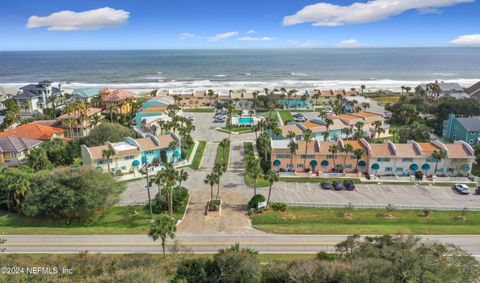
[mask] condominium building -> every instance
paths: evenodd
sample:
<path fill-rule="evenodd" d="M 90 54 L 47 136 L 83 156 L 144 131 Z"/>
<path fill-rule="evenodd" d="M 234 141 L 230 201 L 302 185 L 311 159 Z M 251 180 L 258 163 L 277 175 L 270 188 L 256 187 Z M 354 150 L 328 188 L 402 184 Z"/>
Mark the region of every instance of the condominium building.
<path fill-rule="evenodd" d="M 435 175 L 440 176 L 460 176 L 470 173 L 475 157 L 473 148 L 468 144 L 462 141 L 446 144 L 439 141 L 434 141 L 427 143 L 418 143 L 412 140 L 405 144 L 395 144 L 389 141 L 382 144 L 370 144 L 364 138 L 357 141 L 346 141 L 342 140 L 321 142 L 316 139 L 308 143 L 304 141 L 296 141 L 298 148 L 293 152 L 289 146 L 290 140 L 271 140 L 272 150 L 271 159 L 274 170 L 282 172 L 290 171 L 295 172 L 329 173 L 341 167 L 346 173 L 367 172 L 373 175 L 384 176 L 388 175 L 397 176 L 413 176 L 417 171 L 421 171 L 427 176 Z M 361 149 L 364 153 L 358 158 L 351 152 L 345 154 L 346 144 L 350 144 L 352 149 Z M 447 157 L 440 160 L 434 158 L 433 153 L 442 151 L 446 152 Z M 336 145 L 338 152 L 332 151 L 332 145 Z"/>

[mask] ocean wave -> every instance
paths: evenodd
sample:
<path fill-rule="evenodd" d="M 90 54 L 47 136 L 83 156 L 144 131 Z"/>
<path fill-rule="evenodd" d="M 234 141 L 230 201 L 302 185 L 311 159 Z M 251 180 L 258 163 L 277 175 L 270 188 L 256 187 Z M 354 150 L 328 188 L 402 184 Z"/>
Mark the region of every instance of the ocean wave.
<path fill-rule="evenodd" d="M 305 73 L 301 73 L 291 72 L 290 75 L 295 76 L 303 77 L 307 77 L 309 75 Z"/>

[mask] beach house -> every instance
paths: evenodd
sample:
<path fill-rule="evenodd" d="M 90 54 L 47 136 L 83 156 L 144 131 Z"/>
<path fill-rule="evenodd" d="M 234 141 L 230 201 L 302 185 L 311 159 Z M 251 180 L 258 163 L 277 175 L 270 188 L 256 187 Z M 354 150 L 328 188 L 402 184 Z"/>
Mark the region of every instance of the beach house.
<path fill-rule="evenodd" d="M 182 161 L 181 144 L 180 138 L 175 134 L 168 132 L 167 134 L 159 136 L 148 134 L 144 138 L 134 139 L 130 137 L 126 137 L 122 142 L 107 142 L 105 145 L 93 147 L 81 146 L 82 161 L 84 165 L 91 166 L 100 170 L 113 173 L 118 175 L 136 172 L 147 164 L 152 171 L 157 171 L 161 169 L 163 164 L 168 163 L 178 163 Z"/>
<path fill-rule="evenodd" d="M 53 139 L 58 138 L 68 141 L 71 139 L 65 138 L 64 133 L 64 129 L 39 124 L 35 123 L 29 123 L 21 125 L 14 129 L 5 131 L 0 134 L 0 138 L 9 137 L 23 138 L 28 139 L 44 141 L 49 141 Z"/>
<path fill-rule="evenodd" d="M 106 107 L 107 111 L 112 112 L 118 114 L 127 114 L 131 112 L 135 98 L 135 94 L 131 91 L 120 89 L 110 91 L 103 96 L 102 100 Z"/>
<path fill-rule="evenodd" d="M 465 92 L 464 88 L 457 83 L 451 83 L 441 82 L 435 81 L 435 83 L 429 84 L 422 84 L 416 87 L 416 91 L 422 91 L 430 97 L 434 99 L 437 99 L 443 96 L 450 96 L 459 99 L 471 97 Z M 437 85 L 438 89 L 432 88 L 428 86 Z"/>
<path fill-rule="evenodd" d="M 461 140 L 472 145 L 480 143 L 480 116 L 468 117 L 457 117 L 453 114 L 450 114 L 447 120 L 444 121 L 443 125 L 442 138 L 452 141 L 455 140 Z"/>
<path fill-rule="evenodd" d="M 98 87 L 92 87 L 90 88 L 78 88 L 73 90 L 72 92 L 72 96 L 70 100 L 71 101 L 82 101 L 84 102 L 91 103 L 94 98 L 98 98 L 102 95 L 102 91 L 107 89 L 103 89 Z"/>
<path fill-rule="evenodd" d="M 20 110 L 20 114 L 26 116 L 39 115 L 43 114 L 43 110 L 52 106 L 52 102 L 50 101 L 50 97 L 59 96 L 65 94 L 60 83 L 57 87 L 53 87 L 51 82 L 46 80 L 40 82 L 37 84 L 29 84 L 20 88 L 20 93 L 13 97 L 17 102 L 19 106 Z M 55 103 L 60 103 L 60 100 Z"/>
<path fill-rule="evenodd" d="M 26 138 L 18 137 L 8 136 L 6 137 L 0 138 L 0 165 L 4 165 L 9 167 L 20 166 L 26 163 L 29 154 L 31 150 L 39 146 L 43 141 Z"/>

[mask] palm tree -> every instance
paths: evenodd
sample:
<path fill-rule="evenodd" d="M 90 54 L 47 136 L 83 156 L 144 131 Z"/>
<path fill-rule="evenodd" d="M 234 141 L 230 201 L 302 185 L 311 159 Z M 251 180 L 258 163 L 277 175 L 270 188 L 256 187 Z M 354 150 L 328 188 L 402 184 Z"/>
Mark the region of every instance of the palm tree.
<path fill-rule="evenodd" d="M 256 195 L 256 186 L 258 177 L 261 175 L 261 171 L 260 160 L 257 158 L 253 158 L 255 159 L 251 159 L 248 163 L 248 174 L 253 178 L 254 182 L 254 195 Z"/>
<path fill-rule="evenodd" d="M 362 94 L 363 94 L 366 88 L 366 86 L 364 85 L 362 85 L 360 86 L 361 90 Z"/>
<path fill-rule="evenodd" d="M 168 237 L 174 239 L 176 235 L 176 221 L 173 217 L 161 214 L 151 225 L 149 232 L 149 236 L 155 241 L 161 238 L 161 243 L 164 257 L 165 255 L 166 241 Z"/>
<path fill-rule="evenodd" d="M 187 181 L 187 180 L 189 176 L 187 172 L 185 170 L 181 169 L 181 170 L 177 172 L 177 181 L 179 182 L 178 187 L 181 187 L 182 183 L 182 181 Z"/>
<path fill-rule="evenodd" d="M 432 159 L 435 160 L 436 164 L 435 165 L 435 169 L 434 171 L 436 175 L 438 169 L 438 165 L 440 161 L 447 158 L 448 156 L 447 152 L 444 150 L 442 149 L 438 151 L 436 149 L 432 154 Z"/>
<path fill-rule="evenodd" d="M 406 90 L 407 96 L 409 94 L 412 88 L 410 87 L 405 87 L 405 92 Z"/>
<path fill-rule="evenodd" d="M 304 164 L 304 170 L 306 167 L 306 163 L 307 159 L 306 157 L 308 149 L 308 146 L 309 144 L 312 140 L 314 136 L 312 130 L 308 129 L 304 132 L 305 149 Z"/>
<path fill-rule="evenodd" d="M 348 140 L 350 136 L 352 133 L 352 128 L 348 127 L 343 129 L 343 133 L 344 133 L 347 140 Z"/>
<path fill-rule="evenodd" d="M 215 95 L 214 91 L 210 89 L 207 91 L 207 94 L 209 98 L 210 101 L 210 105 L 214 104 L 212 102 L 213 98 Z"/>
<path fill-rule="evenodd" d="M 175 139 L 174 141 L 170 142 L 168 148 L 170 149 L 168 150 L 176 151 L 175 150 L 179 145 L 179 144 Z M 172 155 L 172 159 L 171 161 L 173 162 L 175 156 L 175 152 Z"/>
<path fill-rule="evenodd" d="M 112 173 L 110 171 L 110 158 L 115 155 L 115 151 L 114 150 L 109 148 L 110 149 L 104 149 L 102 152 L 102 158 L 107 161 L 107 165 L 108 173 Z"/>
<path fill-rule="evenodd" d="M 298 149 L 298 144 L 292 139 L 288 145 L 289 151 L 290 149 L 291 159 L 291 163 L 292 169 L 293 171 L 295 167 L 293 163 L 293 158 L 296 153 L 296 152 Z"/>
<path fill-rule="evenodd" d="M 269 184 L 269 190 L 267 200 L 267 205 L 271 204 L 270 203 L 271 193 L 273 184 L 278 181 L 279 181 L 279 174 L 273 171 L 268 171 L 264 176 L 265 179 L 268 180 Z"/>
<path fill-rule="evenodd" d="M 213 199 L 213 188 L 218 181 L 219 181 L 219 177 L 215 173 L 211 172 L 213 173 L 207 175 L 204 180 L 204 183 L 210 185 L 211 191 L 211 196 L 210 201 L 214 200 Z"/>
<path fill-rule="evenodd" d="M 152 181 L 156 184 L 157 184 L 158 188 L 158 194 L 161 195 L 161 186 L 164 185 L 164 172 L 165 171 L 161 170 L 154 176 Z"/>
<path fill-rule="evenodd" d="M 363 110 L 368 110 L 366 109 L 370 108 L 370 104 L 367 102 L 363 102 L 362 105 Z"/>
<path fill-rule="evenodd" d="M 391 128 L 390 127 L 389 132 L 392 136 L 392 142 L 396 142 L 395 135 L 397 134 L 398 130 L 397 128 Z"/>
<path fill-rule="evenodd" d="M 32 106 L 30 101 L 26 100 L 22 100 L 21 104 L 21 108 L 24 109 L 25 112 L 27 112 L 27 110 L 31 110 L 31 108 Z"/>
<path fill-rule="evenodd" d="M 402 96 L 405 90 L 405 86 L 401 86 L 401 92 Z"/>
<path fill-rule="evenodd" d="M 343 151 L 345 154 L 343 162 L 343 167 L 345 171 L 346 162 L 348 155 L 354 151 L 354 149 L 352 145 L 350 144 L 346 144 L 345 146 L 344 144 Z"/>
<path fill-rule="evenodd" d="M 173 192 L 175 185 L 178 179 L 178 174 L 175 169 L 171 163 L 167 163 L 165 167 L 162 170 L 164 186 L 167 191 L 168 195 L 168 199 L 169 215 L 173 217 Z"/>
<path fill-rule="evenodd" d="M 217 187 L 216 198 L 214 199 L 218 200 L 219 198 L 220 188 L 220 184 L 221 178 L 224 172 L 226 172 L 226 165 L 224 164 L 220 164 L 222 165 L 215 165 L 213 169 L 213 173 L 217 176 L 218 180 L 217 181 Z"/>
<path fill-rule="evenodd" d="M 324 141 L 327 141 L 330 135 L 331 134 L 327 131 L 325 132 L 323 132 L 323 137 Z"/>
<path fill-rule="evenodd" d="M 357 141 L 358 140 L 362 137 L 363 133 L 363 130 L 362 130 L 364 126 L 364 123 L 360 121 L 355 124 L 356 129 L 356 133 L 355 133 Z"/>
<path fill-rule="evenodd" d="M 356 165 L 355 169 L 356 173 L 358 169 L 358 164 L 360 160 L 363 156 L 365 152 L 364 151 L 363 149 L 359 148 L 358 148 L 353 151 L 353 156 L 354 154 L 356 161 Z"/>
<path fill-rule="evenodd" d="M 375 121 L 371 124 L 374 126 L 374 134 L 377 133 L 378 133 L 378 129 L 382 126 L 382 122 L 380 121 Z"/>
<path fill-rule="evenodd" d="M 335 172 L 337 170 L 336 159 L 338 151 L 339 150 L 338 145 L 334 144 L 332 144 L 331 146 L 330 144 L 328 151 L 333 154 L 331 154 L 333 163 L 334 164 L 334 168 Z"/>

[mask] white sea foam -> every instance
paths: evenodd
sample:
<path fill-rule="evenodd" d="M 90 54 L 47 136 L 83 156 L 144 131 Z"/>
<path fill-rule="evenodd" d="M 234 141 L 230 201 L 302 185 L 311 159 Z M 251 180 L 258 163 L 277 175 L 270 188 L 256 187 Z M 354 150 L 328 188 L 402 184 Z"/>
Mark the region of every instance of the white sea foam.
<path fill-rule="evenodd" d="M 195 80 L 189 81 L 167 80 L 155 82 L 141 83 L 94 83 L 72 82 L 62 83 L 63 87 L 66 91 L 71 91 L 76 88 L 99 87 L 107 87 L 113 89 L 127 89 L 134 92 L 139 93 L 150 91 L 156 89 L 165 89 L 169 90 L 180 89 L 236 89 L 261 90 L 265 88 L 279 88 L 283 87 L 287 88 L 312 89 L 349 89 L 353 87 L 359 89 L 361 85 L 365 85 L 368 90 L 377 90 L 381 89 L 385 90 L 400 91 L 401 86 L 410 86 L 413 90 L 418 84 L 429 83 L 432 81 L 414 80 L 392 80 L 385 79 L 381 80 L 289 80 L 267 81 L 223 81 Z M 464 87 L 468 87 L 480 81 L 480 79 L 460 79 L 443 80 L 450 83 L 456 82 Z M 21 87 L 29 83 L 6 83 L 5 86 Z"/>

